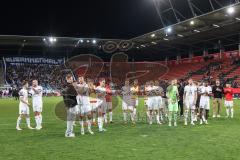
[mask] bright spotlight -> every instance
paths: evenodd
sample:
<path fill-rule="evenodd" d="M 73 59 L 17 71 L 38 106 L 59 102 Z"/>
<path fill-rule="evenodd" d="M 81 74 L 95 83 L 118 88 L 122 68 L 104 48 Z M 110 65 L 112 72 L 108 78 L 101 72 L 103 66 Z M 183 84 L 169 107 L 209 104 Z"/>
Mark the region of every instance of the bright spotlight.
<path fill-rule="evenodd" d="M 50 43 L 53 43 L 57 41 L 57 39 L 53 37 L 49 37 L 49 39 L 48 39 Z"/>
<path fill-rule="evenodd" d="M 92 43 L 95 44 L 96 44 L 96 40 L 92 40 Z"/>
<path fill-rule="evenodd" d="M 233 7 L 229 7 L 227 10 L 227 13 L 231 15 L 232 14 L 236 11 L 235 10 Z"/>
<path fill-rule="evenodd" d="M 81 38 L 80 42 L 83 43 L 84 42 Z"/>
<path fill-rule="evenodd" d="M 193 21 L 194 20 L 190 21 L 190 25 L 194 25 L 196 23 Z"/>
<path fill-rule="evenodd" d="M 89 39 L 88 41 L 87 39 L 87 43 L 90 43 Z"/>
<path fill-rule="evenodd" d="M 171 33 L 172 32 L 172 28 L 170 27 L 168 28 L 167 29 L 167 33 Z"/>
<path fill-rule="evenodd" d="M 153 39 L 156 35 L 155 34 L 151 34 L 151 36 Z"/>

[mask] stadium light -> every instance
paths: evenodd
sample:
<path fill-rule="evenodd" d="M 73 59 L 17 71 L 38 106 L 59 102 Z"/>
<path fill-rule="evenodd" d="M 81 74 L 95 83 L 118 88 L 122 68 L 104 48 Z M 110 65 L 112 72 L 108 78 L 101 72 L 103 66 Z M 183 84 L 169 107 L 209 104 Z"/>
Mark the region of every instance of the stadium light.
<path fill-rule="evenodd" d="M 49 37 L 49 39 L 48 39 L 50 43 L 53 43 L 57 41 L 57 39 L 53 37 Z"/>
<path fill-rule="evenodd" d="M 240 21 L 240 18 L 234 18 L 239 21 Z"/>
<path fill-rule="evenodd" d="M 172 32 L 172 28 L 170 27 L 167 28 L 167 33 L 171 33 Z"/>
<path fill-rule="evenodd" d="M 80 41 L 80 43 L 83 43 L 84 42 L 81 38 Z"/>
<path fill-rule="evenodd" d="M 236 10 L 232 7 L 230 7 L 227 9 L 227 13 L 230 15 L 234 13 L 235 11 Z"/>
<path fill-rule="evenodd" d="M 88 41 L 87 39 L 87 43 L 90 43 L 89 39 Z"/>
<path fill-rule="evenodd" d="M 91 43 L 96 44 L 96 40 L 95 39 L 91 41 L 93 42 Z"/>
<path fill-rule="evenodd" d="M 194 20 L 190 21 L 190 25 L 194 25 L 196 23 L 193 21 Z"/>
<path fill-rule="evenodd" d="M 155 34 L 151 34 L 151 36 L 153 39 L 156 35 Z"/>

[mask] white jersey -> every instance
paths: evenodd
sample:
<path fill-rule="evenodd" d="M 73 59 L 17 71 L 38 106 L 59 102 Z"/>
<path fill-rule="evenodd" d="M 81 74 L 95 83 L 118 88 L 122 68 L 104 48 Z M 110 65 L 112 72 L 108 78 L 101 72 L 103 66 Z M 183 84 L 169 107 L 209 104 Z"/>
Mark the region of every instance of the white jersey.
<path fill-rule="evenodd" d="M 86 83 L 82 83 L 84 84 L 77 84 L 77 89 L 76 87 L 78 95 L 85 96 L 89 96 L 89 91 L 88 84 Z"/>
<path fill-rule="evenodd" d="M 35 91 L 32 89 L 31 88 L 30 92 L 32 95 L 32 99 L 33 103 L 42 103 L 42 99 L 43 89 L 41 86 L 38 86 L 33 88 L 37 91 Z"/>
<path fill-rule="evenodd" d="M 24 103 L 20 100 L 19 107 L 19 114 L 29 114 L 29 109 L 28 105 Z M 19 95 L 20 99 L 24 100 L 22 101 L 28 102 L 28 91 L 26 89 L 22 89 L 19 91 Z"/>
<path fill-rule="evenodd" d="M 28 102 L 28 91 L 26 89 L 22 89 L 19 91 L 19 95 L 20 99 L 22 99 L 26 102 Z M 27 105 L 21 101 L 20 100 L 20 105 L 19 103 L 20 107 L 22 105 Z"/>
<path fill-rule="evenodd" d="M 104 87 L 98 86 L 97 88 L 96 86 L 96 90 L 95 88 L 97 95 L 98 99 L 102 99 L 101 100 L 105 99 L 106 93 L 106 88 Z"/>
<path fill-rule="evenodd" d="M 210 94 L 212 93 L 212 88 L 210 86 L 204 87 L 206 86 L 202 86 L 200 87 L 201 99 L 208 100 L 210 99 L 210 96 L 206 95 L 205 94 L 205 93 Z"/>
<path fill-rule="evenodd" d="M 89 93 L 89 91 L 88 84 L 84 83 L 80 84 L 77 84 L 77 88 L 76 89 L 78 94 L 77 99 L 77 101 L 78 105 L 85 106 L 90 106 Z"/>
<path fill-rule="evenodd" d="M 197 87 L 194 85 L 188 85 L 184 87 L 184 92 L 186 95 L 185 94 L 186 98 L 193 98 L 194 100 L 194 97 L 197 92 Z"/>
<path fill-rule="evenodd" d="M 131 100 L 132 96 L 131 87 L 129 86 L 123 86 L 122 89 L 123 100 L 122 103 L 122 109 L 125 110 L 133 110 L 133 106 L 132 99 Z"/>
<path fill-rule="evenodd" d="M 210 86 L 204 87 L 206 86 L 202 86 L 200 89 L 201 96 L 200 101 L 200 108 L 207 109 L 205 110 L 210 110 L 210 97 L 209 95 L 205 95 L 205 93 L 210 94 L 212 93 L 212 88 Z"/>
<path fill-rule="evenodd" d="M 106 93 L 106 87 L 97 86 L 95 90 L 97 95 L 97 100 L 98 112 L 106 113 L 107 108 L 106 97 L 105 99 Z"/>
<path fill-rule="evenodd" d="M 122 89 L 122 93 L 123 97 L 131 96 L 131 87 L 129 86 L 123 86 Z"/>

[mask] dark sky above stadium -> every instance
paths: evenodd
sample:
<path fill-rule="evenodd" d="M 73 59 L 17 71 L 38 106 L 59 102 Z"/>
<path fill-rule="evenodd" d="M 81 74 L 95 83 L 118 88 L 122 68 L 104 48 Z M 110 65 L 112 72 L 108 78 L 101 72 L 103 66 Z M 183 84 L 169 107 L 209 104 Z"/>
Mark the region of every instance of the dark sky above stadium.
<path fill-rule="evenodd" d="M 14 1 L 9 0 L 1 3 L 0 10 L 0 34 L 17 35 L 41 35 L 48 36 L 46 35 L 61 36 L 70 36 L 88 38 L 131 38 L 158 29 L 162 27 L 159 17 L 154 6 L 153 0 L 74 0 L 63 0 L 55 1 L 51 0 L 47 1 L 40 0 L 24 1 L 26 0 Z M 175 0 L 178 5 L 180 10 L 185 0 Z"/>

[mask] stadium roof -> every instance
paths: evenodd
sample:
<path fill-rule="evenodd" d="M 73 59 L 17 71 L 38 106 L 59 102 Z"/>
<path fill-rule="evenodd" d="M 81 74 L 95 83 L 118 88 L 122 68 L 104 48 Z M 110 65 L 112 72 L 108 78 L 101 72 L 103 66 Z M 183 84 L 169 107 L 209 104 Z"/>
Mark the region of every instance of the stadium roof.
<path fill-rule="evenodd" d="M 78 54 L 100 54 L 102 58 L 103 56 L 110 57 L 111 54 L 106 54 L 104 47 L 109 44 L 110 51 L 106 53 L 113 53 L 119 51 L 119 47 L 122 44 L 123 51 L 128 53 L 130 57 L 134 58 L 136 60 L 145 60 L 158 59 L 167 56 L 171 57 L 180 54 L 187 54 L 191 52 L 203 51 L 203 49 L 218 49 L 222 48 L 225 49 L 229 47 L 235 47 L 239 44 L 240 24 L 240 2 L 237 0 L 235 4 L 217 9 L 214 6 L 212 11 L 203 14 L 200 9 L 195 6 L 200 14 L 193 14 L 193 18 L 177 19 L 178 23 L 173 24 L 152 32 L 128 40 L 116 39 L 102 39 L 86 38 L 64 37 L 33 36 L 5 35 L 0 35 L 0 49 L 1 53 L 16 55 L 16 50 L 18 54 L 29 54 L 27 53 L 42 55 L 50 55 L 47 53 L 64 53 L 63 56 L 72 56 Z M 229 8 L 230 7 L 234 8 L 234 11 L 228 12 Z M 174 11 L 173 7 L 168 8 L 170 9 L 164 8 L 168 11 L 170 10 Z M 166 18 L 162 21 L 163 25 L 166 25 Z M 172 12 L 180 15 L 182 14 L 178 12 Z M 160 18 L 163 18 L 160 13 L 159 12 Z M 133 45 L 128 44 L 132 42 Z M 57 54 L 51 54 L 54 56 Z"/>
<path fill-rule="evenodd" d="M 135 44 L 135 48 L 134 52 L 138 52 L 156 54 L 167 55 L 183 53 L 189 53 L 189 51 L 202 50 L 205 48 L 217 48 L 221 47 L 224 48 L 228 46 L 234 45 L 238 45 L 240 43 L 239 39 L 240 31 L 240 3 L 230 6 L 234 8 L 234 13 L 230 14 L 228 12 L 229 6 L 216 10 L 206 14 L 201 15 L 167 27 L 151 32 L 135 38 L 131 39 Z"/>

